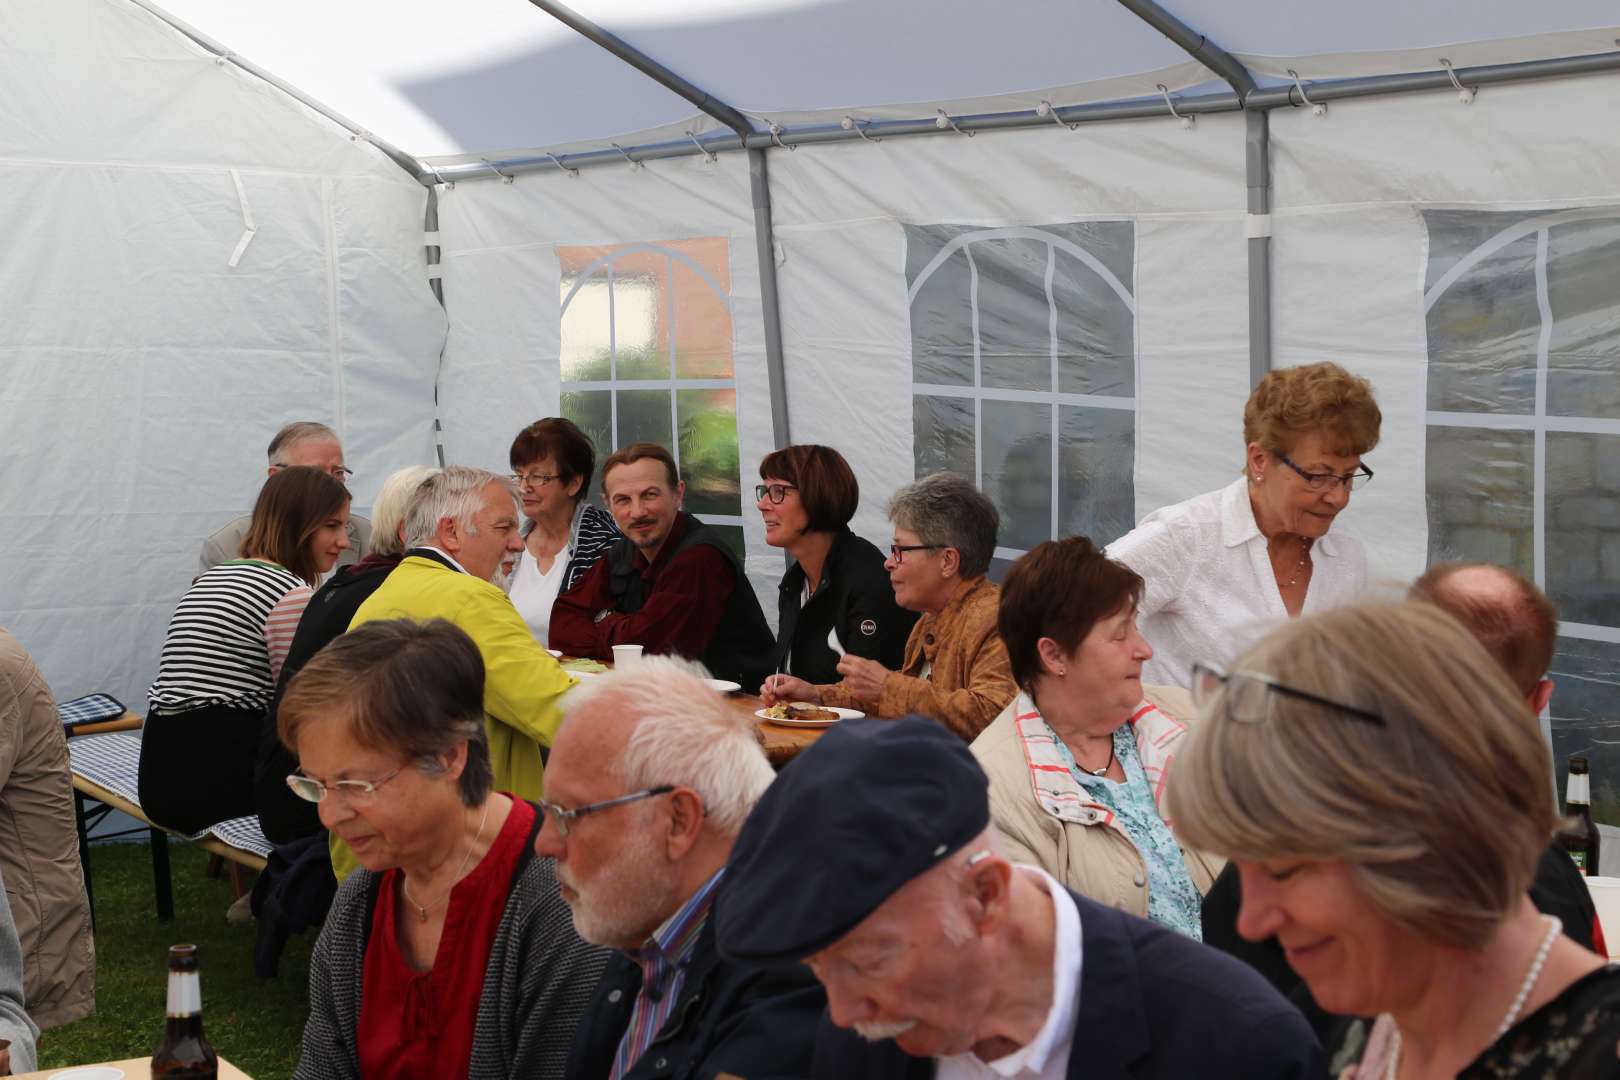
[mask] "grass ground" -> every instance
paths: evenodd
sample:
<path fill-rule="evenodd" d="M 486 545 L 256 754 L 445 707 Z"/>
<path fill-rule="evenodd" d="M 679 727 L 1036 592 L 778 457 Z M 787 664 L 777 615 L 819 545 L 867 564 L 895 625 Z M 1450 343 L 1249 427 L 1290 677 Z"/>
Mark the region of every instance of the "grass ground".
<path fill-rule="evenodd" d="M 206 1032 L 218 1052 L 256 1080 L 284 1080 L 292 1076 L 307 1009 L 307 963 L 315 931 L 290 940 L 275 979 L 259 980 L 252 973 L 256 926 L 230 927 L 223 918 L 232 898 L 228 879 L 210 880 L 205 875 L 208 854 L 185 843 L 170 844 L 175 916 L 169 924 L 156 920 L 149 848 L 143 844 L 102 844 L 92 847 L 97 963 L 97 1015 L 45 1033 L 39 1065 L 43 1069 L 149 1055 L 161 1038 L 164 1020 L 167 950 L 172 943 L 198 944 Z"/>

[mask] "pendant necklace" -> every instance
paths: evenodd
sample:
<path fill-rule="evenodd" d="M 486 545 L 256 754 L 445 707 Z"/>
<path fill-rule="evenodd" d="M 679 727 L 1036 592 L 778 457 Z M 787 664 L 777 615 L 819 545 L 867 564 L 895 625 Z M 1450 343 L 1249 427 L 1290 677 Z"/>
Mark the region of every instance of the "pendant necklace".
<path fill-rule="evenodd" d="M 1313 543 L 1312 539 L 1301 537 L 1302 546 L 1300 560 L 1295 568 L 1292 577 L 1281 587 L 1290 588 L 1297 584 L 1302 574 L 1308 565 L 1311 548 Z"/>
<path fill-rule="evenodd" d="M 1085 772 L 1094 777 L 1103 777 L 1111 767 L 1114 761 L 1115 757 L 1113 745 L 1113 736 L 1109 737 L 1109 756 L 1104 766 L 1097 769 L 1092 769 L 1079 763 L 1076 759 L 1076 764 Z"/>
<path fill-rule="evenodd" d="M 453 876 L 449 886 L 438 899 L 426 906 L 419 904 L 411 895 L 403 873 L 400 879 L 401 890 L 408 904 L 414 909 L 422 923 L 426 923 L 432 910 L 448 899 L 466 867 L 482 836 L 488 817 L 490 801 L 486 799 L 483 816 L 477 833 Z"/>

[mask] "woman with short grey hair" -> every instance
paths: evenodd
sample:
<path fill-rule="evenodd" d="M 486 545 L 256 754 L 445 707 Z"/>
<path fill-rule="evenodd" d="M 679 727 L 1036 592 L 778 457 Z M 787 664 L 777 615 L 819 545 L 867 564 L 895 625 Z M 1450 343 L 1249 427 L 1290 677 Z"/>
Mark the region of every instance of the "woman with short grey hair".
<path fill-rule="evenodd" d="M 775 677 L 765 691 L 766 702 L 803 700 L 836 707 L 852 707 L 882 718 L 918 713 L 935 719 L 969 742 L 1013 699 L 1017 690 L 997 627 L 999 588 L 986 577 L 996 544 L 1000 517 L 993 503 L 963 476 L 938 472 L 898 491 L 887 508 L 895 529 L 886 565 L 899 607 L 922 613 L 908 639 L 901 668 L 895 672 L 872 660 L 846 654 L 837 665 L 843 681 L 832 685 L 812 685 L 787 676 Z"/>

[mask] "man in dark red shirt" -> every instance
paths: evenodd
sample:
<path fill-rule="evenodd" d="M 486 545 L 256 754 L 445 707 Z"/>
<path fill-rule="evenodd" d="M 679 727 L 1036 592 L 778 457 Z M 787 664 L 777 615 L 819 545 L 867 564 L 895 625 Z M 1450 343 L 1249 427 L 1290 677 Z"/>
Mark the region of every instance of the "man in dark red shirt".
<path fill-rule="evenodd" d="M 717 678 L 735 681 L 753 693 L 771 669 L 775 641 L 741 564 L 720 535 L 680 508 L 685 489 L 669 451 L 655 444 L 637 443 L 615 452 L 603 465 L 602 491 L 623 536 L 572 589 L 558 596 L 552 615 L 549 643 L 566 654 L 610 660 L 614 644 L 641 644 L 648 653 L 670 653 L 700 660 Z"/>

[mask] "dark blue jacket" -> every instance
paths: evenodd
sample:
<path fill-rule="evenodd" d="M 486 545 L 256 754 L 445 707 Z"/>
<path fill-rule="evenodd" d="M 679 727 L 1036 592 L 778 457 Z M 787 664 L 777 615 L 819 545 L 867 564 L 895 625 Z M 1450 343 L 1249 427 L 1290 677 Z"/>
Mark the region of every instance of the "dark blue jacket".
<path fill-rule="evenodd" d="M 1071 893 L 1079 909 L 1082 943 L 1080 1007 L 1066 1076 L 1080 1080 L 1313 1080 L 1324 1074 L 1319 1044 L 1302 1016 L 1255 972 L 1241 962 L 1172 931 Z M 934 1075 L 934 1060 L 908 1057 L 892 1040 L 868 1044 L 853 1032 L 837 1028 L 824 1016 L 818 1032 L 812 1076 L 820 1080 L 930 1080 Z"/>
<path fill-rule="evenodd" d="M 756 1080 L 807 1077 L 817 1022 L 827 1003 L 822 987 L 805 966 L 796 963 L 763 970 L 725 962 L 717 953 L 711 917 L 694 946 L 679 1000 L 649 1048 L 625 1075 L 624 1080 L 653 1080 L 657 1078 L 714 1078 L 719 1072 Z M 628 1024 L 642 979 L 640 967 L 623 953 L 613 952 L 575 1037 L 566 1073 L 567 1080 L 607 1080 L 615 1055 Z"/>

